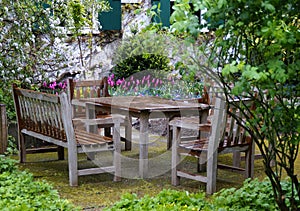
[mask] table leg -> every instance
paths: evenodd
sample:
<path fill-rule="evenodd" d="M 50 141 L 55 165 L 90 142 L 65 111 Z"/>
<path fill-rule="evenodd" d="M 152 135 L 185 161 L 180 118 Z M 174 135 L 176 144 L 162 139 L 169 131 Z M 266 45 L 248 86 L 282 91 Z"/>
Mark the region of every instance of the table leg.
<path fill-rule="evenodd" d="M 139 137 L 140 135 L 140 141 L 139 145 L 140 145 L 139 164 L 139 174 L 141 178 L 146 178 L 148 174 L 148 147 L 149 137 L 148 133 L 149 125 L 149 112 L 141 112 L 139 119 L 140 119 L 140 132 Z"/>

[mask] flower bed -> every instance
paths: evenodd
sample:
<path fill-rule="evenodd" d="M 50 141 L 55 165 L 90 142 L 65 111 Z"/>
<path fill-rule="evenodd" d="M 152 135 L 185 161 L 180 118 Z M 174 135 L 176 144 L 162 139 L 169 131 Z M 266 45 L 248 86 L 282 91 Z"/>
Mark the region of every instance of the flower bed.
<path fill-rule="evenodd" d="M 152 76 L 150 74 L 146 76 L 136 77 L 132 76 L 127 79 L 115 79 L 113 74 L 108 79 L 109 87 L 109 91 L 110 95 L 115 96 L 158 96 L 163 98 L 179 100 L 180 99 L 194 99 L 201 98 L 203 87 L 203 83 L 197 81 L 193 82 L 182 80 L 177 79 L 173 77 L 160 78 Z"/>

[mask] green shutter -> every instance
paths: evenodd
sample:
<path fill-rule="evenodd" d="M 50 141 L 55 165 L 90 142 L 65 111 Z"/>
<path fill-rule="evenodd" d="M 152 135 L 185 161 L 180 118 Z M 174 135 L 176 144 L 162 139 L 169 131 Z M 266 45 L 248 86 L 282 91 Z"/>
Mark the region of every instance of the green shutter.
<path fill-rule="evenodd" d="M 101 30 L 121 30 L 122 26 L 121 28 L 121 0 L 108 0 L 112 9 L 108 12 L 105 12 L 99 13 L 98 19 L 102 27 Z"/>
<path fill-rule="evenodd" d="M 162 23 L 162 26 L 167 27 L 171 26 L 170 25 L 170 0 L 152 0 L 152 5 L 158 5 L 160 2 L 160 14 L 159 12 L 158 17 L 154 17 L 152 21 L 158 23 Z"/>

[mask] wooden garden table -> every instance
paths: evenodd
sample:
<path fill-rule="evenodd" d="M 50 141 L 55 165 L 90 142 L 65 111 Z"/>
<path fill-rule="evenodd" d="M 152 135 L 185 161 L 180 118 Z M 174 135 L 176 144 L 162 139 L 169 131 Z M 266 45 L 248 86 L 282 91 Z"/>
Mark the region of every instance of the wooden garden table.
<path fill-rule="evenodd" d="M 148 134 L 149 124 L 149 119 L 156 118 L 166 118 L 170 120 L 175 117 L 192 116 L 199 116 L 200 123 L 205 123 L 207 119 L 208 113 L 210 106 L 206 104 L 200 104 L 196 102 L 190 102 L 178 101 L 151 96 L 116 96 L 112 97 L 90 98 L 83 98 L 79 101 L 85 102 L 88 109 L 88 118 L 94 118 L 95 112 L 93 111 L 98 110 L 105 111 L 114 114 L 119 114 L 127 116 L 130 120 L 132 116 L 139 118 L 140 123 L 139 142 L 139 176 L 142 178 L 146 178 L 148 174 L 148 146 L 149 138 Z M 168 139 L 171 138 L 168 129 Z"/>

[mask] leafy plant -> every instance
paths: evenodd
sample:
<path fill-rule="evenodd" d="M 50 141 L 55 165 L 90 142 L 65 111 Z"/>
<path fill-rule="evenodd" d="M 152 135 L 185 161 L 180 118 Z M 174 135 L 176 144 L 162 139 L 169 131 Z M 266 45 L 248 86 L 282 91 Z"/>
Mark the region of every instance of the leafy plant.
<path fill-rule="evenodd" d="M 274 198 L 274 194 L 272 190 L 272 186 L 270 180 L 267 178 L 260 182 L 257 178 L 253 180 L 249 179 L 245 180 L 242 187 L 237 189 L 235 188 L 224 189 L 214 195 L 212 199 L 213 204 L 214 208 L 221 208 L 225 211 L 232 211 L 239 210 L 243 211 L 250 210 L 255 210 L 268 211 L 279 210 L 278 206 Z M 291 194 L 292 189 L 291 187 L 292 183 L 287 180 L 283 180 L 285 181 L 281 181 L 281 186 L 282 184 L 286 196 Z M 285 199 L 290 209 L 292 207 L 287 196 Z M 299 198 L 294 199 L 299 202 Z"/>
<path fill-rule="evenodd" d="M 16 161 L 8 158 L 3 155 L 0 155 L 0 174 L 5 173 L 3 172 L 7 172 L 11 173 L 17 169 L 15 163 L 16 165 Z"/>
<path fill-rule="evenodd" d="M 112 70 L 112 74 L 113 73 L 117 79 L 127 78 L 135 73 L 147 70 L 152 70 L 153 77 L 162 72 L 168 72 L 171 70 L 170 61 L 168 57 L 168 52 L 165 52 L 168 48 L 165 37 L 157 34 L 155 32 L 149 31 L 148 32 L 140 33 L 134 36 L 129 38 L 123 39 L 120 45 L 117 49 L 114 55 L 113 62 L 115 65 Z"/>
<path fill-rule="evenodd" d="M 24 171 L 19 171 L 16 166 L 15 161 L 7 157 L 0 156 L 0 209 L 3 210 L 13 211 L 30 210 L 62 210 L 66 211 L 81 210 L 73 205 L 66 200 L 60 198 L 58 192 L 52 188 L 49 184 L 43 181 L 34 181 L 33 175 Z"/>
<path fill-rule="evenodd" d="M 176 211 L 187 210 L 201 210 L 207 203 L 205 200 L 205 193 L 200 192 L 198 193 L 190 193 L 186 191 L 166 190 L 162 190 L 158 195 L 151 197 L 147 195 L 139 199 L 136 194 L 127 194 L 123 195 L 120 201 L 116 203 L 110 208 L 103 209 L 107 211 L 122 210 L 152 210 L 172 210 Z"/>
<path fill-rule="evenodd" d="M 8 140 L 6 154 L 4 155 L 10 155 L 17 154 L 18 152 L 18 151 L 15 138 L 11 135 L 8 135 Z"/>

